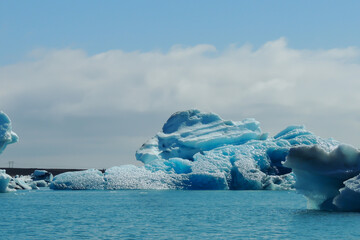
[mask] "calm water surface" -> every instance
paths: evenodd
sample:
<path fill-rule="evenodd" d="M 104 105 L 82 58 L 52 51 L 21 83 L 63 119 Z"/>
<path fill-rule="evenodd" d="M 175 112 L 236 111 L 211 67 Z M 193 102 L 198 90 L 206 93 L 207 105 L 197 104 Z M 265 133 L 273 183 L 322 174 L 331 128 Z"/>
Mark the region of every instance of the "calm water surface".
<path fill-rule="evenodd" d="M 360 213 L 340 213 L 306 210 L 306 200 L 300 195 L 293 192 L 275 191 L 151 191 L 137 190 L 115 191 L 62 191 L 40 190 L 38 191 L 19 191 L 15 193 L 0 194 L 1 213 L 0 232 L 0 239 L 231 239 L 360 239 Z"/>

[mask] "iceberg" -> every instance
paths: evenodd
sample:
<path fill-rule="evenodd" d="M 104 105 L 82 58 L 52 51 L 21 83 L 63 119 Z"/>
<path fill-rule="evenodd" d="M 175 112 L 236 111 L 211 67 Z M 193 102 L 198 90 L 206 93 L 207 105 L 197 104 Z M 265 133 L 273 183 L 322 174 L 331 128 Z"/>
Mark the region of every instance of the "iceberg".
<path fill-rule="evenodd" d="M 291 147 L 301 145 L 319 145 L 326 149 L 330 149 L 340 144 L 332 139 L 323 139 L 306 130 L 304 126 L 289 126 L 273 137 L 269 137 L 270 134 L 261 132 L 260 123 L 254 119 L 249 118 L 238 122 L 224 120 L 219 116 L 213 113 L 206 113 L 195 109 L 174 113 L 164 125 L 161 131 L 143 145 L 136 153 L 136 159 L 145 163 L 144 167 L 152 172 L 161 171 L 171 174 L 184 174 L 186 179 L 191 177 L 192 181 L 184 180 L 182 186 L 188 189 L 219 189 L 242 190 L 281 190 L 292 189 L 295 181 L 294 177 L 290 168 L 282 165 Z M 205 184 L 201 179 L 204 175 L 207 180 Z M 214 181 L 208 181 L 211 177 Z"/>
<path fill-rule="evenodd" d="M 341 143 L 333 139 L 324 139 L 307 130 L 302 126 L 289 126 L 274 136 L 262 132 L 259 122 L 251 118 L 240 121 L 234 121 L 224 120 L 216 114 L 193 109 L 174 113 L 166 122 L 158 133 L 143 144 L 136 152 L 136 159 L 142 162 L 143 166 L 126 165 L 110 168 L 103 172 L 96 169 L 74 172 L 68 172 L 55 176 L 44 170 L 37 170 L 30 176 L 24 176 L 11 178 L 4 170 L 0 170 L 0 192 L 8 192 L 17 189 L 37 189 L 48 186 L 55 190 L 76 190 L 157 189 L 204 190 L 291 190 L 295 189 L 306 197 L 308 201 L 308 208 L 335 211 L 360 211 L 360 151 L 352 146 Z M 0 112 L 0 153 L 5 149 L 7 145 L 18 141 L 18 136 L 11 130 L 11 121 L 5 113 Z"/>
<path fill-rule="evenodd" d="M 53 180 L 53 176 L 52 173 L 49 172 L 45 170 L 35 170 L 31 175 L 31 179 L 34 181 L 44 181 L 48 183 L 52 181 Z"/>
<path fill-rule="evenodd" d="M 290 149 L 296 146 L 312 146 L 317 145 L 329 151 L 340 144 L 333 139 L 323 139 L 306 130 L 304 126 L 289 126 L 271 138 L 268 133 L 263 133 L 260 127 L 260 123 L 254 119 L 250 118 L 239 121 L 224 120 L 216 114 L 202 111 L 195 109 L 173 113 L 158 133 L 142 145 L 136 152 L 135 157 L 145 165 L 141 167 L 127 165 L 108 169 L 105 173 L 93 170 L 89 170 L 81 172 L 66 173 L 56 176 L 50 186 L 53 189 L 174 189 L 197 190 L 288 190 L 294 188 L 295 178 L 291 168 L 283 165 Z"/>
<path fill-rule="evenodd" d="M 83 190 L 87 189 L 100 190 L 104 189 L 108 190 L 123 189 L 155 189 L 159 190 L 164 189 L 176 189 L 176 187 L 179 183 L 175 175 L 171 175 L 161 171 L 156 172 L 152 172 L 142 167 L 137 167 L 133 165 L 124 165 L 122 166 L 109 168 L 103 173 L 96 169 L 92 169 L 74 172 L 69 172 L 57 175 L 50 184 L 50 189 L 61 190 Z"/>
<path fill-rule="evenodd" d="M 215 148 L 231 144 L 234 145 L 239 145 L 255 139 L 262 140 L 267 138 L 267 134 L 262 134 L 259 126 L 259 122 L 253 119 L 246 119 L 240 122 L 226 121 L 222 120 L 218 115 L 211 113 L 205 113 L 198 110 L 191 110 L 178 112 L 172 115 L 163 126 L 162 131 L 145 143 L 136 153 L 137 160 L 141 161 L 145 164 L 157 159 L 167 159 L 176 157 L 184 159 L 193 160 L 194 153 L 211 150 Z"/>
<path fill-rule="evenodd" d="M 4 112 L 0 111 L 0 154 L 5 150 L 6 146 L 10 144 L 15 143 L 18 141 L 18 136 L 12 130 L 11 122 L 9 118 Z"/>
<path fill-rule="evenodd" d="M 332 148 L 326 148 L 317 145 L 311 146 L 300 146 L 291 148 L 284 166 L 291 168 L 296 177 L 295 188 L 301 193 L 305 195 L 308 201 L 308 208 L 333 211 L 360 211 L 360 151 L 349 145 L 342 144 Z"/>
<path fill-rule="evenodd" d="M 8 145 L 14 143 L 18 141 L 18 136 L 12 130 L 11 122 L 9 118 L 4 112 L 0 111 L 0 154 L 4 151 L 7 146 Z M 2 193 L 10 191 L 8 187 L 11 178 L 8 174 L 7 175 L 5 170 L 0 170 L 0 193 Z"/>

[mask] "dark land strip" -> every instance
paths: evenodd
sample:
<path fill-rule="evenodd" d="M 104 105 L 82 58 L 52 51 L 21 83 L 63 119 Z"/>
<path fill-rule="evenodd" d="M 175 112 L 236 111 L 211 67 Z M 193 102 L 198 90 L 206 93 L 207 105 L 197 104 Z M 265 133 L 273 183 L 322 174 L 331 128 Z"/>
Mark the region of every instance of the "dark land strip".
<path fill-rule="evenodd" d="M 50 168 L 0 168 L 6 170 L 6 173 L 11 176 L 13 177 L 17 175 L 30 175 L 36 170 L 45 170 L 51 173 L 55 176 L 62 173 L 67 172 L 80 171 L 87 170 L 85 169 L 62 169 L 54 168 L 48 169 Z M 103 172 L 104 172 L 104 169 L 98 169 Z"/>

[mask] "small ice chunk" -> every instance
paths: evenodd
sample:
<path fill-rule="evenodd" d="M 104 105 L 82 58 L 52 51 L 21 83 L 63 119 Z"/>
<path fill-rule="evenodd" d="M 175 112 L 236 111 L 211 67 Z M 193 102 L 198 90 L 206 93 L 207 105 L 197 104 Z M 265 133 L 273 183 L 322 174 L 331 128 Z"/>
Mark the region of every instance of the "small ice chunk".
<path fill-rule="evenodd" d="M 38 187 L 47 187 L 48 185 L 48 183 L 44 180 L 40 180 L 32 182 Z"/>
<path fill-rule="evenodd" d="M 15 183 L 23 189 L 26 190 L 30 190 L 33 188 L 30 186 L 26 183 L 25 182 L 22 178 L 14 178 Z"/>
<path fill-rule="evenodd" d="M 53 176 L 52 173 L 49 172 L 45 170 L 35 170 L 31 175 L 32 180 L 36 181 L 41 180 L 45 180 L 47 182 L 51 182 L 53 180 Z"/>

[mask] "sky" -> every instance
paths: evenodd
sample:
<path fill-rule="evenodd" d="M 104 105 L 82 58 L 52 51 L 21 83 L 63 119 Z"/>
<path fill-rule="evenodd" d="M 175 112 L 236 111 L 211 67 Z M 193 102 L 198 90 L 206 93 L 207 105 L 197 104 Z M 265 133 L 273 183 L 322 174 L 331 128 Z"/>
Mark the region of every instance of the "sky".
<path fill-rule="evenodd" d="M 0 157 L 0 167 L 6 167 L 9 161 L 14 161 L 14 167 L 71 168 L 104 168 L 125 164 L 141 165 L 135 158 L 135 151 L 148 139 L 157 133 L 171 114 L 177 111 L 196 108 L 217 113 L 223 118 L 238 121 L 251 116 L 261 122 L 262 130 L 273 135 L 289 125 L 305 125 L 310 131 L 325 138 L 332 137 L 343 142 L 359 147 L 360 94 L 360 30 L 360 1 L 134 1 L 0 1 L 0 110 L 6 112 L 12 120 L 13 130 L 21 137 L 18 143 L 9 146 Z"/>

